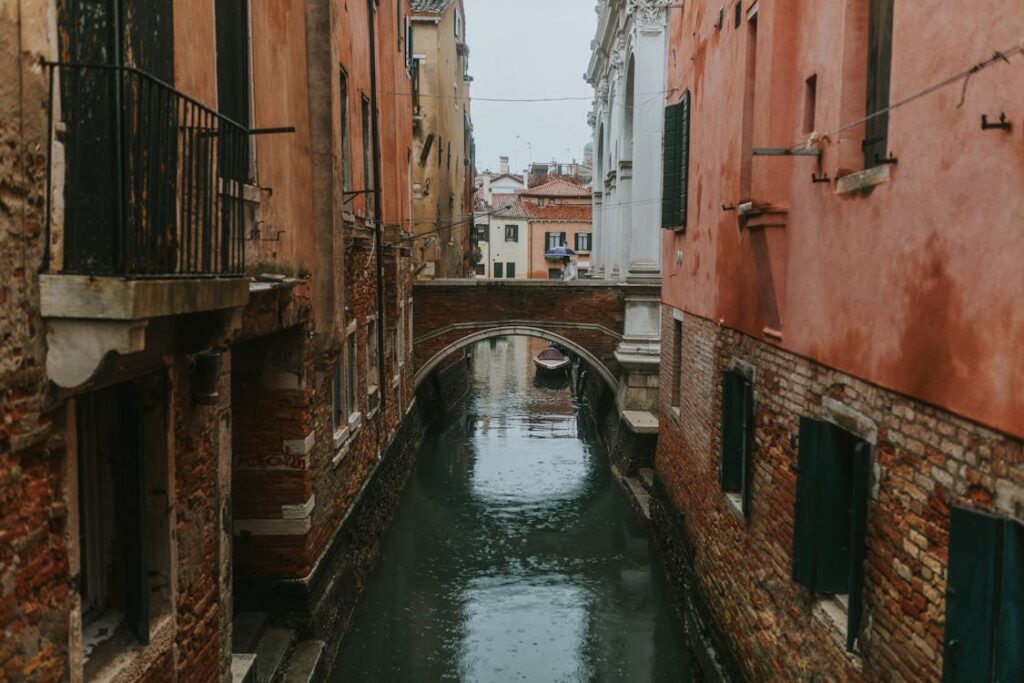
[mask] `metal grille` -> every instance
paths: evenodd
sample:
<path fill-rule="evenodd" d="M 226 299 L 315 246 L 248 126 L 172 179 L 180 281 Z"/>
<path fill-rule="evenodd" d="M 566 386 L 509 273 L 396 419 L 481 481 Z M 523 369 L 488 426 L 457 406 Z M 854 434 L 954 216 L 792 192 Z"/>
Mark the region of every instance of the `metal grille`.
<path fill-rule="evenodd" d="M 244 184 L 249 163 L 249 130 L 182 93 L 152 75 L 130 67 L 59 63 L 50 63 L 51 136 L 58 135 L 64 145 L 63 206 L 64 255 L 62 273 L 143 278 L 237 276 L 244 274 Z M 51 159 L 49 174 L 48 227 L 53 223 L 53 163 Z"/>

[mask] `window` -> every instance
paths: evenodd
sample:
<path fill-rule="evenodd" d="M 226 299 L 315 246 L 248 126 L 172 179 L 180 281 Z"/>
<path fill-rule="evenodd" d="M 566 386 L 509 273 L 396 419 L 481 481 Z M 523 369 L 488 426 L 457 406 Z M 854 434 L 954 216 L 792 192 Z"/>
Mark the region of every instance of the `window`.
<path fill-rule="evenodd" d="M 129 643 L 148 645 L 152 620 L 170 610 L 170 556 L 171 548 L 166 445 L 166 393 L 162 377 L 125 383 L 76 398 L 77 446 L 77 481 L 79 504 L 78 550 L 80 566 L 79 587 L 82 609 L 83 639 L 97 643 L 85 665 L 85 679 L 91 679 L 96 666 Z"/>
<path fill-rule="evenodd" d="M 516 275 L 516 264 L 513 262 L 507 262 L 505 270 L 507 279 L 514 279 Z"/>
<path fill-rule="evenodd" d="M 508 242 L 518 243 L 519 240 L 518 235 L 518 225 L 505 225 L 505 241 Z"/>
<path fill-rule="evenodd" d="M 495 262 L 493 265 L 493 270 L 494 274 L 493 277 L 499 279 L 504 277 L 504 272 L 503 263 Z"/>
<path fill-rule="evenodd" d="M 252 83 L 250 69 L 250 27 L 248 13 L 248 2 L 244 0 L 216 0 L 215 9 L 218 112 L 247 128 L 251 123 Z M 248 138 L 242 141 L 246 146 L 240 158 L 235 148 L 233 136 L 222 136 L 220 140 L 222 164 L 222 173 L 225 177 L 245 181 L 253 181 L 255 175 L 248 147 Z"/>
<path fill-rule="evenodd" d="M 575 251 L 586 252 L 592 249 L 591 245 L 592 237 L 591 233 L 580 232 L 575 234 Z"/>
<path fill-rule="evenodd" d="M 563 274 L 560 268 L 548 268 L 548 280 L 561 280 Z"/>
<path fill-rule="evenodd" d="M 738 371 L 731 370 L 724 373 L 722 395 L 720 449 L 720 482 L 723 490 L 742 512 L 744 516 L 749 516 L 752 471 L 751 460 L 753 441 L 754 395 L 751 381 Z"/>
<path fill-rule="evenodd" d="M 374 205 L 374 195 L 372 191 L 375 187 L 375 160 L 373 152 L 372 133 L 373 123 L 370 102 L 364 95 L 362 103 L 363 161 L 364 189 L 369 191 L 364 194 L 364 205 L 366 209 L 366 217 L 376 220 L 376 209 Z"/>
<path fill-rule="evenodd" d="M 378 324 L 376 319 L 370 319 L 367 324 L 367 380 L 368 412 L 372 413 L 378 407 L 379 399 L 379 385 Z"/>
<path fill-rule="evenodd" d="M 346 367 L 347 389 L 347 403 L 350 416 L 357 412 L 358 401 L 357 390 L 357 377 L 358 373 L 357 360 L 357 356 L 356 333 L 353 327 L 346 338 Z"/>
<path fill-rule="evenodd" d="M 341 145 L 343 184 L 343 191 L 348 192 L 352 191 L 351 149 L 349 114 L 348 76 L 346 70 L 340 69 L 340 108 L 341 130 Z"/>
<path fill-rule="evenodd" d="M 561 247 L 566 241 L 567 233 L 563 232 L 546 232 L 545 235 L 546 250 L 549 251 Z"/>
<path fill-rule="evenodd" d="M 871 465 L 871 448 L 869 444 L 831 423 L 809 418 L 801 418 L 794 526 L 793 579 L 816 595 L 848 595 L 847 649 L 852 651 L 859 632 L 863 608 L 862 595 L 864 573 L 866 517 Z"/>
<path fill-rule="evenodd" d="M 890 103 L 890 86 L 893 30 L 893 12 L 894 0 L 870 0 L 866 114 L 870 116 L 888 108 Z M 865 138 L 863 144 L 866 168 L 870 168 L 884 162 L 888 153 L 888 141 L 889 113 L 884 113 L 869 119 L 865 125 Z"/>
<path fill-rule="evenodd" d="M 806 80 L 805 87 L 804 123 L 803 127 L 804 133 L 809 134 L 816 130 L 817 85 L 817 76 L 813 75 Z"/>
<path fill-rule="evenodd" d="M 538 198 L 537 203 L 538 207 L 544 207 L 545 205 L 545 198 L 541 197 L 542 198 Z"/>
<path fill-rule="evenodd" d="M 447 145 L 447 168 L 449 168 L 450 170 L 451 164 L 452 155 L 451 150 L 451 142 L 449 141 Z"/>
<path fill-rule="evenodd" d="M 412 23 L 409 17 L 404 17 L 405 47 L 405 53 L 406 69 L 412 74 L 414 70 L 414 66 L 417 65 L 414 58 L 414 44 Z M 413 92 L 418 93 L 418 79 L 416 79 L 416 87 Z M 414 109 L 418 103 L 414 94 Z M 415 71 L 418 72 L 418 68 Z"/>
<path fill-rule="evenodd" d="M 405 361 L 405 335 L 406 311 L 404 303 L 399 305 L 399 317 L 397 326 L 395 330 L 395 342 L 397 363 L 399 367 L 403 366 Z"/>
<path fill-rule="evenodd" d="M 662 228 L 685 229 L 687 224 L 688 186 L 691 96 L 688 89 L 679 103 L 665 108 L 664 166 L 663 187 Z"/>
<path fill-rule="evenodd" d="M 474 266 L 474 271 L 476 275 L 481 276 L 485 276 L 486 272 L 485 264 L 481 263 Z"/>
<path fill-rule="evenodd" d="M 347 423 L 347 417 L 345 409 L 345 399 L 343 387 L 343 367 L 344 361 L 343 356 L 339 356 L 334 368 L 332 380 L 332 426 L 335 433 L 344 429 Z"/>
<path fill-rule="evenodd" d="M 403 0 L 396 0 L 396 30 L 397 50 L 400 54 L 403 49 L 403 41 L 405 34 L 405 25 L 402 9 Z"/>
<path fill-rule="evenodd" d="M 740 201 L 744 202 L 753 200 L 753 145 L 754 123 L 757 112 L 756 105 L 756 81 L 757 65 L 758 25 L 757 16 L 748 19 L 747 30 L 746 54 L 743 99 L 742 136 L 740 167 Z"/>
<path fill-rule="evenodd" d="M 250 125 L 251 82 L 249 60 L 249 33 L 248 2 L 244 0 L 216 0 L 215 10 L 218 111 L 225 116 L 244 126 Z"/>
<path fill-rule="evenodd" d="M 462 18 L 461 14 L 457 8 L 456 9 L 454 15 L 454 34 L 455 38 L 459 38 L 462 33 Z"/>
<path fill-rule="evenodd" d="M 672 354 L 670 368 L 672 375 L 672 390 L 671 407 L 678 411 L 681 406 L 682 351 L 682 321 L 674 318 L 673 323 Z"/>
<path fill-rule="evenodd" d="M 1020 646 L 1024 632 L 1024 526 L 1017 522 L 961 508 L 953 507 L 950 514 L 949 549 L 943 681 L 947 683 L 964 683 L 1024 680 L 1024 650 Z"/>

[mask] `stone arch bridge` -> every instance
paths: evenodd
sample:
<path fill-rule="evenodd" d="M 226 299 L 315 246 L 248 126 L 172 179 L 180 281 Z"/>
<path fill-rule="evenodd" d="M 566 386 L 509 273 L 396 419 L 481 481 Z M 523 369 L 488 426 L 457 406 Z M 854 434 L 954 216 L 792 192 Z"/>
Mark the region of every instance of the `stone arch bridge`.
<path fill-rule="evenodd" d="M 657 383 L 660 354 L 659 340 L 649 334 L 633 334 L 634 327 L 640 330 L 658 330 L 659 296 L 656 288 L 599 280 L 570 282 L 531 280 L 433 280 L 414 283 L 413 351 L 417 387 L 450 355 L 476 342 L 500 336 L 519 335 L 538 337 L 559 343 L 582 357 L 606 383 L 615 395 L 618 408 L 628 423 L 641 433 L 656 431 L 658 394 Z"/>

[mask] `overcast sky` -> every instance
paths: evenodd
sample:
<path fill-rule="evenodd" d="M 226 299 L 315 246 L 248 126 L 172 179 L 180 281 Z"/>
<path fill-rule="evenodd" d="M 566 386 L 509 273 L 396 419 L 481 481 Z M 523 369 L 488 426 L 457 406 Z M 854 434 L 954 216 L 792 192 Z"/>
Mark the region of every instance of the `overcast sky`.
<path fill-rule="evenodd" d="M 590 141 L 591 131 L 585 120 L 592 105 L 589 100 L 551 103 L 505 103 L 483 102 L 475 98 L 593 97 L 592 88 L 582 79 L 590 60 L 590 43 L 596 31 L 595 0 L 464 0 L 467 17 L 467 37 L 470 49 L 470 73 L 474 78 L 471 90 L 478 170 L 497 170 L 499 155 L 510 155 L 512 171 L 522 171 L 530 161 L 549 161 L 554 158 L 561 162 L 582 159 L 583 146 Z"/>

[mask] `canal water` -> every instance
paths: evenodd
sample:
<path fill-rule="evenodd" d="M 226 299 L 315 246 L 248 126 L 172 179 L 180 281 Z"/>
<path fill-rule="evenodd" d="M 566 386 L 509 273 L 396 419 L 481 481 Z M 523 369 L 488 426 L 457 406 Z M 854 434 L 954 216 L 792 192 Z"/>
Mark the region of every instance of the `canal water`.
<path fill-rule="evenodd" d="M 571 393 L 568 382 L 537 379 L 531 358 L 547 344 L 524 336 L 482 342 L 473 348 L 470 394 L 427 438 L 382 551 L 334 666 L 334 681 L 464 681 L 468 682 L 515 681 L 689 681 L 683 649 L 684 641 L 652 543 L 612 477 L 605 452 L 587 426 L 586 409 Z"/>

